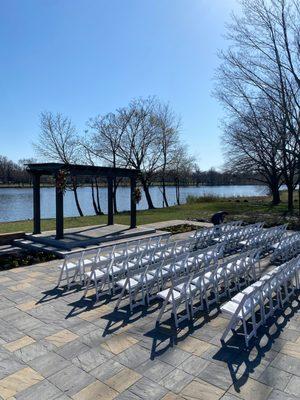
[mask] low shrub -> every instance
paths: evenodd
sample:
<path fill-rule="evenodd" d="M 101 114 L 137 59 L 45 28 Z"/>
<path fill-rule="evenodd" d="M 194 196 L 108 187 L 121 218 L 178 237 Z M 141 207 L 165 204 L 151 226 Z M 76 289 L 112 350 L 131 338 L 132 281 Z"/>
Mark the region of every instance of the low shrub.
<path fill-rule="evenodd" d="M 12 253 L 0 256 L 0 270 L 6 270 L 19 267 L 31 265 L 53 260 L 57 258 L 56 254 L 45 252 L 38 252 L 30 253 L 24 250 L 25 251 L 19 251 L 12 254 Z"/>

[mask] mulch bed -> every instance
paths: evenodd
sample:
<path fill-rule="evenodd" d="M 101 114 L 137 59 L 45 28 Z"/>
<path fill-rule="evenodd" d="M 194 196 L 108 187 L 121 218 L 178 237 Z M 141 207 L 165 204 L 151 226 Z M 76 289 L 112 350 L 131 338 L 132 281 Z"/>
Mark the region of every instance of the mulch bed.
<path fill-rule="evenodd" d="M 202 227 L 190 224 L 178 224 L 180 225 L 175 225 L 167 227 L 161 229 L 159 230 L 170 232 L 172 235 L 181 233 L 190 232 L 201 228 Z"/>

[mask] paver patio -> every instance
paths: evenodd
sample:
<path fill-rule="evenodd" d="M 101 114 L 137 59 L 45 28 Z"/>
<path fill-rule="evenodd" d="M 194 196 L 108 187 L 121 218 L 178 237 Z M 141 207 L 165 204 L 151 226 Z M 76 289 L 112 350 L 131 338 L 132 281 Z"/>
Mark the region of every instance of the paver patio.
<path fill-rule="evenodd" d="M 299 302 L 297 298 L 281 313 L 277 313 L 276 318 L 270 319 L 267 327 L 259 330 L 259 337 L 252 341 L 249 349 L 245 349 L 243 337 L 236 335 L 230 339 L 226 347 L 222 347 L 219 339 L 228 322 L 215 306 L 209 314 L 199 313 L 193 324 L 183 323 L 177 332 L 170 321 L 165 319 L 159 328 L 155 328 L 155 320 L 161 303 L 155 301 L 148 307 L 137 308 L 131 316 L 126 304 L 115 313 L 114 308 L 116 297 L 104 296 L 99 303 L 95 303 L 93 297 L 82 300 L 82 290 L 75 288 L 69 291 L 55 288 L 58 273 L 57 266 L 61 261 L 54 261 L 48 263 L 0 272 L 0 399 L 72 399 L 76 400 L 103 399 L 162 399 L 166 400 L 201 399 L 290 400 L 300 398 L 300 325 Z"/>

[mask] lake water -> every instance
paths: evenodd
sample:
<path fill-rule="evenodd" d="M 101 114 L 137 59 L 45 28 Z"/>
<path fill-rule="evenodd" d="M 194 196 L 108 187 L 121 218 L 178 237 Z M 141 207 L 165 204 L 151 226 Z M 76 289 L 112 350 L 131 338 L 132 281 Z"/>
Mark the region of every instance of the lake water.
<path fill-rule="evenodd" d="M 9 221 L 32 219 L 32 189 L 28 188 L 0 188 L 0 222 Z M 233 185 L 228 186 L 216 186 L 186 187 L 181 187 L 181 202 L 184 203 L 188 195 L 202 196 L 211 195 L 227 197 L 238 196 L 244 196 L 267 195 L 267 190 L 264 186 L 254 185 L 245 185 L 241 186 Z M 42 218 L 51 218 L 55 217 L 55 192 L 54 188 L 41 188 L 41 212 Z M 78 189 L 78 194 L 82 209 L 85 215 L 93 215 L 94 211 L 92 203 L 91 190 L 89 187 L 83 187 Z M 117 203 L 119 211 L 129 210 L 130 204 L 129 187 L 119 187 L 117 193 Z M 64 200 L 64 216 L 76 216 L 78 215 L 72 192 L 67 191 Z M 155 186 L 150 189 L 154 205 L 161 208 L 163 204 L 161 188 Z M 103 213 L 107 211 L 107 192 L 106 188 L 100 188 L 100 200 Z M 170 205 L 175 204 L 175 187 L 171 186 L 167 188 L 167 195 Z M 144 193 L 142 199 L 136 208 L 140 209 L 146 209 L 147 205 Z"/>

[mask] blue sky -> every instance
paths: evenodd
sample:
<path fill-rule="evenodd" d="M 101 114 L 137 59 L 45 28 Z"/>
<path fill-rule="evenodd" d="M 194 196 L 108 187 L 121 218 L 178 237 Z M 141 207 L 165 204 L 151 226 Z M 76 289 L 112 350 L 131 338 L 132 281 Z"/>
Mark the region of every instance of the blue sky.
<path fill-rule="evenodd" d="M 164 101 L 169 102 L 182 119 L 182 137 L 199 161 L 201 168 L 220 167 L 222 163 L 220 119 L 222 115 L 222 108 L 211 95 L 214 73 L 218 63 L 217 50 L 227 46 L 223 35 L 232 10 L 238 10 L 237 0 L 0 0 L 0 126 L 1 154 L 15 160 L 33 155 L 32 142 L 37 138 L 39 130 L 39 112 L 44 111 L 60 112 L 71 117 L 79 131 L 83 132 L 88 118 L 112 111 L 116 108 L 125 105 L 134 97 L 156 95 Z"/>

